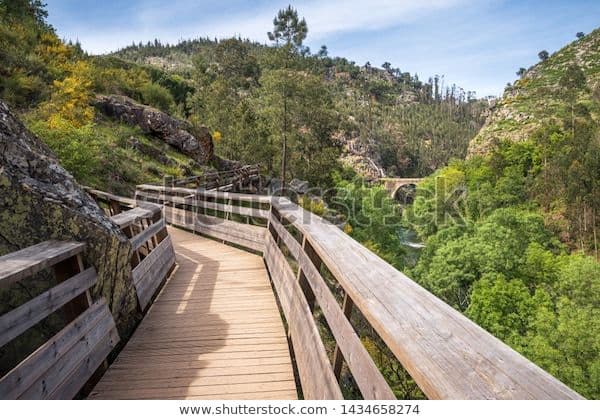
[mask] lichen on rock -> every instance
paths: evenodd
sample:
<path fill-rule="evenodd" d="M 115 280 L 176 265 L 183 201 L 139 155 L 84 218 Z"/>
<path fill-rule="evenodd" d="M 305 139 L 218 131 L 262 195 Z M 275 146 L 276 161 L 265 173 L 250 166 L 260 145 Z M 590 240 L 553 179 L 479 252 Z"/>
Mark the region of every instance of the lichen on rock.
<path fill-rule="evenodd" d="M 103 212 L 95 202 L 60 164 L 52 152 L 15 117 L 4 103 L 0 101 L 0 255 L 16 251 L 50 239 L 82 241 L 87 244 L 84 254 L 84 262 L 95 267 L 98 274 L 98 281 L 92 291 L 94 301 L 103 296 L 108 303 L 117 324 L 121 337 L 128 337 L 139 319 L 135 292 L 131 279 L 130 257 L 131 249 L 130 243 L 120 230 Z M 25 296 L 21 296 L 13 289 L 0 293 L 0 313 L 5 313 L 34 291 L 38 292 L 43 285 L 35 284 L 36 278 L 19 285 Z"/>

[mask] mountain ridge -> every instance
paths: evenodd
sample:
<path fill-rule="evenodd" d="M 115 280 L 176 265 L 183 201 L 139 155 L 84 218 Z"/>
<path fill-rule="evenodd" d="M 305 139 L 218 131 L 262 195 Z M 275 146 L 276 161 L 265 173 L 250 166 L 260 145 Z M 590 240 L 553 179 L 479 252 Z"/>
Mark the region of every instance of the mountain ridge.
<path fill-rule="evenodd" d="M 596 104 L 594 98 L 600 98 L 600 29 L 596 29 L 589 34 L 567 45 L 544 60 L 529 68 L 522 77 L 506 88 L 503 97 L 496 102 L 483 127 L 469 144 L 469 156 L 488 153 L 497 141 L 506 140 L 520 142 L 528 139 L 544 124 L 556 119 L 564 114 L 566 105 L 565 92 L 568 88 L 561 83 L 568 68 L 573 65 L 581 69 L 586 79 L 585 86 L 577 91 L 577 100 L 586 104 L 590 111 L 590 117 L 596 121 L 600 118 L 600 107 Z"/>

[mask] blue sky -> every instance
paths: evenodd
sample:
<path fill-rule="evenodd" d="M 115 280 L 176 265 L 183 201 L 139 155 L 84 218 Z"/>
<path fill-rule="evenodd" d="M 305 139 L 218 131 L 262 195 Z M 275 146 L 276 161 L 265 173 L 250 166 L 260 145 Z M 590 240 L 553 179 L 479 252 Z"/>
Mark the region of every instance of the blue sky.
<path fill-rule="evenodd" d="M 415 72 L 423 79 L 435 74 L 444 75 L 446 81 L 477 92 L 478 96 L 500 95 L 506 83 L 515 79 L 515 71 L 520 67 L 527 67 L 535 63 L 539 50 L 555 51 L 574 39 L 577 31 L 589 32 L 600 25 L 600 0 L 366 0 L 306 0 L 290 2 L 307 21 L 310 33 L 305 43 L 315 52 L 325 43 L 331 56 L 342 56 L 363 65 L 367 60 L 378 67 L 387 60 L 403 71 Z M 172 43 L 182 39 L 204 36 L 223 38 L 236 35 L 267 43 L 266 32 L 272 29 L 272 20 L 278 9 L 288 6 L 288 1 L 196 0 L 128 0 L 47 0 L 50 21 L 61 37 L 80 41 L 87 52 L 98 53 L 113 51 L 134 41 L 160 40 Z"/>

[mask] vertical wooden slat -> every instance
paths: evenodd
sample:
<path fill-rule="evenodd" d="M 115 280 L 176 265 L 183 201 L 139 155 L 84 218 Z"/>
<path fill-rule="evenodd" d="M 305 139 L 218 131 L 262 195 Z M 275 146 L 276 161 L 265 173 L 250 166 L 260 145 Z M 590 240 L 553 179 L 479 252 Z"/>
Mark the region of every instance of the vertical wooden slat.
<path fill-rule="evenodd" d="M 79 273 L 83 270 L 83 264 L 78 255 L 75 255 L 55 265 L 53 269 L 56 277 L 57 283 L 61 283 L 71 277 Z M 82 294 L 63 306 L 63 314 L 66 322 L 71 322 L 76 318 L 90 306 L 91 299 L 88 292 Z"/>
<path fill-rule="evenodd" d="M 82 255 L 80 254 L 79 254 L 76 256 L 77 260 L 78 272 L 80 273 L 84 271 L 85 269 Z M 90 307 L 93 303 L 90 291 L 87 289 L 85 293 L 85 297 L 87 301 L 87 307 Z"/>
<path fill-rule="evenodd" d="M 121 206 L 119 202 L 115 200 L 110 199 L 108 202 L 110 211 L 110 215 L 113 216 L 117 214 L 121 213 Z"/>
<path fill-rule="evenodd" d="M 312 313 L 314 312 L 315 302 L 315 296 L 313 291 L 309 284 L 304 271 L 299 263 L 297 280 L 306 298 Z M 308 256 L 310 260 L 314 263 L 319 271 L 321 267 L 321 262 L 320 258 L 316 254 L 304 236 L 302 242 L 302 247 Z"/>
<path fill-rule="evenodd" d="M 343 355 L 338 344 L 336 342 L 333 359 L 333 370 L 336 377 L 339 380 L 344 359 L 343 360 Z M 350 322 L 353 308 L 353 303 L 351 298 L 350 298 L 347 293 L 344 296 L 342 309 L 345 316 Z"/>

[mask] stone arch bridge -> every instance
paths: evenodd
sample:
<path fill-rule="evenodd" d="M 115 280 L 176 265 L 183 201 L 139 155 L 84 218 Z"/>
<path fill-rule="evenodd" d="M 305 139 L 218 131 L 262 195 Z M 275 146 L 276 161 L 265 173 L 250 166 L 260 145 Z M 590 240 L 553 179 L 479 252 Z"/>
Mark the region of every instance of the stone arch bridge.
<path fill-rule="evenodd" d="M 391 197 L 391 198 L 395 199 L 400 189 L 407 186 L 411 185 L 415 186 L 421 182 L 424 178 L 392 178 L 387 177 L 383 178 L 379 178 L 379 182 L 383 184 L 384 188 L 387 190 Z"/>

